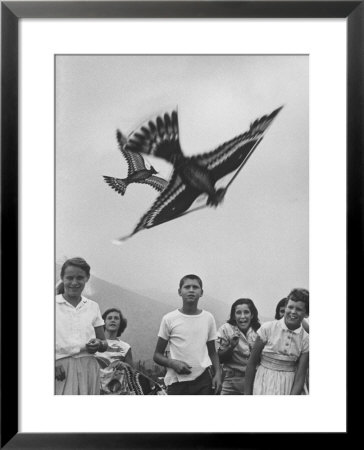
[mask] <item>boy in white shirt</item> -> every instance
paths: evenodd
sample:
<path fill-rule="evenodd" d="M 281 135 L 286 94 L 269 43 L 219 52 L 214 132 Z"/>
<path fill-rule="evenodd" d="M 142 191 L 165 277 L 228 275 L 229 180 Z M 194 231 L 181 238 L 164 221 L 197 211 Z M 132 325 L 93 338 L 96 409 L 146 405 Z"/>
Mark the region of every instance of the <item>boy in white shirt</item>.
<path fill-rule="evenodd" d="M 219 360 L 216 352 L 215 343 L 217 336 L 215 320 L 211 313 L 197 308 L 199 299 L 203 295 L 202 280 L 196 275 L 191 274 L 185 276 L 181 279 L 178 291 L 183 303 L 182 307 L 165 315 L 162 319 L 158 335 L 158 339 L 153 359 L 158 364 L 167 367 L 167 373 L 164 380 L 167 387 L 167 395 L 204 395 L 219 394 L 221 387 L 221 377 Z M 169 343 L 170 357 L 163 356 L 167 345 Z M 213 368 L 213 376 L 211 372 L 211 364 Z"/>

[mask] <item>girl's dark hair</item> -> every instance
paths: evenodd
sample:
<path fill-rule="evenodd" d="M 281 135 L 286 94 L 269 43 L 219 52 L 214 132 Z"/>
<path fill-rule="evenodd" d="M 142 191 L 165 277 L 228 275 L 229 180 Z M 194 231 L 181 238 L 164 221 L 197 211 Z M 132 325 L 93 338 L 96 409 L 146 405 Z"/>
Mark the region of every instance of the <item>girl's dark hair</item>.
<path fill-rule="evenodd" d="M 70 266 L 74 266 L 79 268 L 83 270 L 89 278 L 90 274 L 90 267 L 89 265 L 83 258 L 79 257 L 75 257 L 67 260 L 66 260 L 61 269 L 61 278 L 63 278 L 66 268 Z"/>
<path fill-rule="evenodd" d="M 305 289 L 301 288 L 296 288 L 291 290 L 291 291 L 287 297 L 287 301 L 289 300 L 296 301 L 294 302 L 300 301 L 304 303 L 305 305 L 306 314 L 309 315 L 309 291 Z"/>
<path fill-rule="evenodd" d="M 127 326 L 127 320 L 123 315 L 120 309 L 116 308 L 108 308 L 102 315 L 102 317 L 106 323 L 106 318 L 108 314 L 112 312 L 116 312 L 119 314 L 120 318 L 120 323 L 119 328 L 117 333 L 117 337 L 118 337 L 123 333 Z M 105 326 L 104 324 L 104 328 L 105 330 Z"/>
<path fill-rule="evenodd" d="M 56 287 L 56 295 L 63 294 L 64 294 L 64 285 L 63 281 L 60 280 L 57 284 Z"/>
<path fill-rule="evenodd" d="M 240 298 L 233 303 L 231 307 L 230 316 L 226 323 L 228 323 L 232 325 L 236 325 L 235 314 L 235 310 L 238 305 L 246 304 L 248 307 L 252 315 L 251 324 L 252 330 L 257 331 L 260 327 L 261 325 L 258 316 L 258 311 L 252 300 L 247 298 Z"/>
<path fill-rule="evenodd" d="M 282 306 L 286 306 L 287 300 L 287 298 L 282 298 L 277 304 L 275 312 L 275 319 L 278 320 L 281 318 L 280 313 L 280 309 Z"/>

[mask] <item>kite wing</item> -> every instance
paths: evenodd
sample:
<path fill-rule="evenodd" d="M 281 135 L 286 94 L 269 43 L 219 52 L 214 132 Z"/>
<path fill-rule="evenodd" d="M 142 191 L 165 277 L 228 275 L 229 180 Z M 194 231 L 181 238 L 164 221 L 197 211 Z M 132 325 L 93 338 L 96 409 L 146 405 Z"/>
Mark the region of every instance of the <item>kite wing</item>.
<path fill-rule="evenodd" d="M 120 151 L 126 160 L 128 165 L 128 177 L 134 173 L 140 170 L 147 169 L 143 157 L 138 153 L 126 151 L 125 147 L 127 143 L 127 140 L 123 134 L 117 129 L 117 139 Z"/>
<path fill-rule="evenodd" d="M 265 132 L 282 107 L 280 107 L 271 113 L 256 120 L 252 123 L 248 131 L 226 142 L 213 151 L 190 158 L 208 169 L 211 179 L 215 182 L 221 178 L 239 168 L 248 158 L 252 152 L 263 138 Z"/>
<path fill-rule="evenodd" d="M 124 196 L 127 185 L 123 180 L 118 178 L 107 176 L 103 176 L 104 179 L 107 184 L 118 193 Z"/>
<path fill-rule="evenodd" d="M 201 192 L 185 185 L 175 170 L 168 185 L 158 197 L 152 206 L 144 215 L 141 219 L 132 233 L 132 235 L 144 229 L 153 227 L 176 218 L 178 216 L 187 210 L 201 193 Z"/>
<path fill-rule="evenodd" d="M 140 181 L 140 183 L 149 185 L 158 191 L 161 192 L 165 189 L 168 184 L 168 181 L 160 177 L 158 177 L 153 175 L 148 178 L 147 178 L 142 181 Z"/>
<path fill-rule="evenodd" d="M 182 156 L 182 152 L 180 147 L 179 136 L 178 116 L 177 111 L 172 111 L 171 114 L 165 113 L 163 117 L 158 116 L 155 121 L 151 120 L 141 126 L 129 136 L 124 148 L 127 151 L 133 153 L 142 153 L 159 157 L 165 159 L 173 164 L 173 162 L 177 156 Z"/>

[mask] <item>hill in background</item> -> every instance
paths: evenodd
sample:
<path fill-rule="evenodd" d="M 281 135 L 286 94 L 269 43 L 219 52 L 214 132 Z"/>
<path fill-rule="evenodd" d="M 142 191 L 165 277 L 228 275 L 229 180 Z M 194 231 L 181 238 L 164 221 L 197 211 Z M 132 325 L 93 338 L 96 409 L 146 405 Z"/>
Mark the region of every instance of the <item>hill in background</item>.
<path fill-rule="evenodd" d="M 116 307 L 120 309 L 128 321 L 127 327 L 121 338 L 132 346 L 133 360 L 144 360 L 151 363 L 157 340 L 157 336 L 161 320 L 163 315 L 181 306 L 181 299 L 177 293 L 171 295 L 153 290 L 153 297 L 140 294 L 104 280 L 92 275 L 85 288 L 84 295 L 98 303 L 102 314 L 109 307 Z M 203 295 L 199 303 L 200 307 L 207 310 L 214 315 L 217 327 L 221 326 L 228 318 L 230 307 L 224 303 L 211 297 Z M 59 275 L 60 267 L 57 265 L 56 271 Z"/>

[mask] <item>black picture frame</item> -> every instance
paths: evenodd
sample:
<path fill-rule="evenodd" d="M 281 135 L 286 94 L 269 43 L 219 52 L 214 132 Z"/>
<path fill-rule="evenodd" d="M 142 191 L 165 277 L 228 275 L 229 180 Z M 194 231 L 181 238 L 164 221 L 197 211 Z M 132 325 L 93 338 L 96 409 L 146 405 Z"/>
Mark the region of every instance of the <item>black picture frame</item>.
<path fill-rule="evenodd" d="M 347 231 L 347 302 L 356 295 L 363 272 L 363 178 L 363 160 L 364 136 L 363 132 L 364 116 L 364 1 L 152 1 L 116 1 L 112 2 L 102 1 L 82 2 L 72 1 L 36 2 L 1 1 L 1 301 L 1 448 L 50 448 L 54 449 L 75 448 L 217 448 L 255 448 L 265 441 L 278 439 L 269 433 L 247 433 L 242 440 L 240 433 L 67 433 L 18 433 L 18 394 L 14 375 L 18 370 L 17 364 L 18 330 L 14 328 L 14 321 L 9 322 L 7 318 L 17 316 L 19 247 L 18 236 L 18 88 L 18 58 L 19 52 L 18 29 L 19 20 L 23 18 L 242 18 L 347 18 Z M 336 433 L 335 442 L 339 443 L 352 435 L 348 419 L 347 433 Z M 315 443 L 326 443 L 327 436 L 316 432 Z M 304 433 L 300 439 L 300 444 L 305 444 L 312 434 Z M 288 436 L 280 436 L 279 441 L 281 446 Z M 12 363 L 11 371 L 7 370 L 10 359 Z"/>

